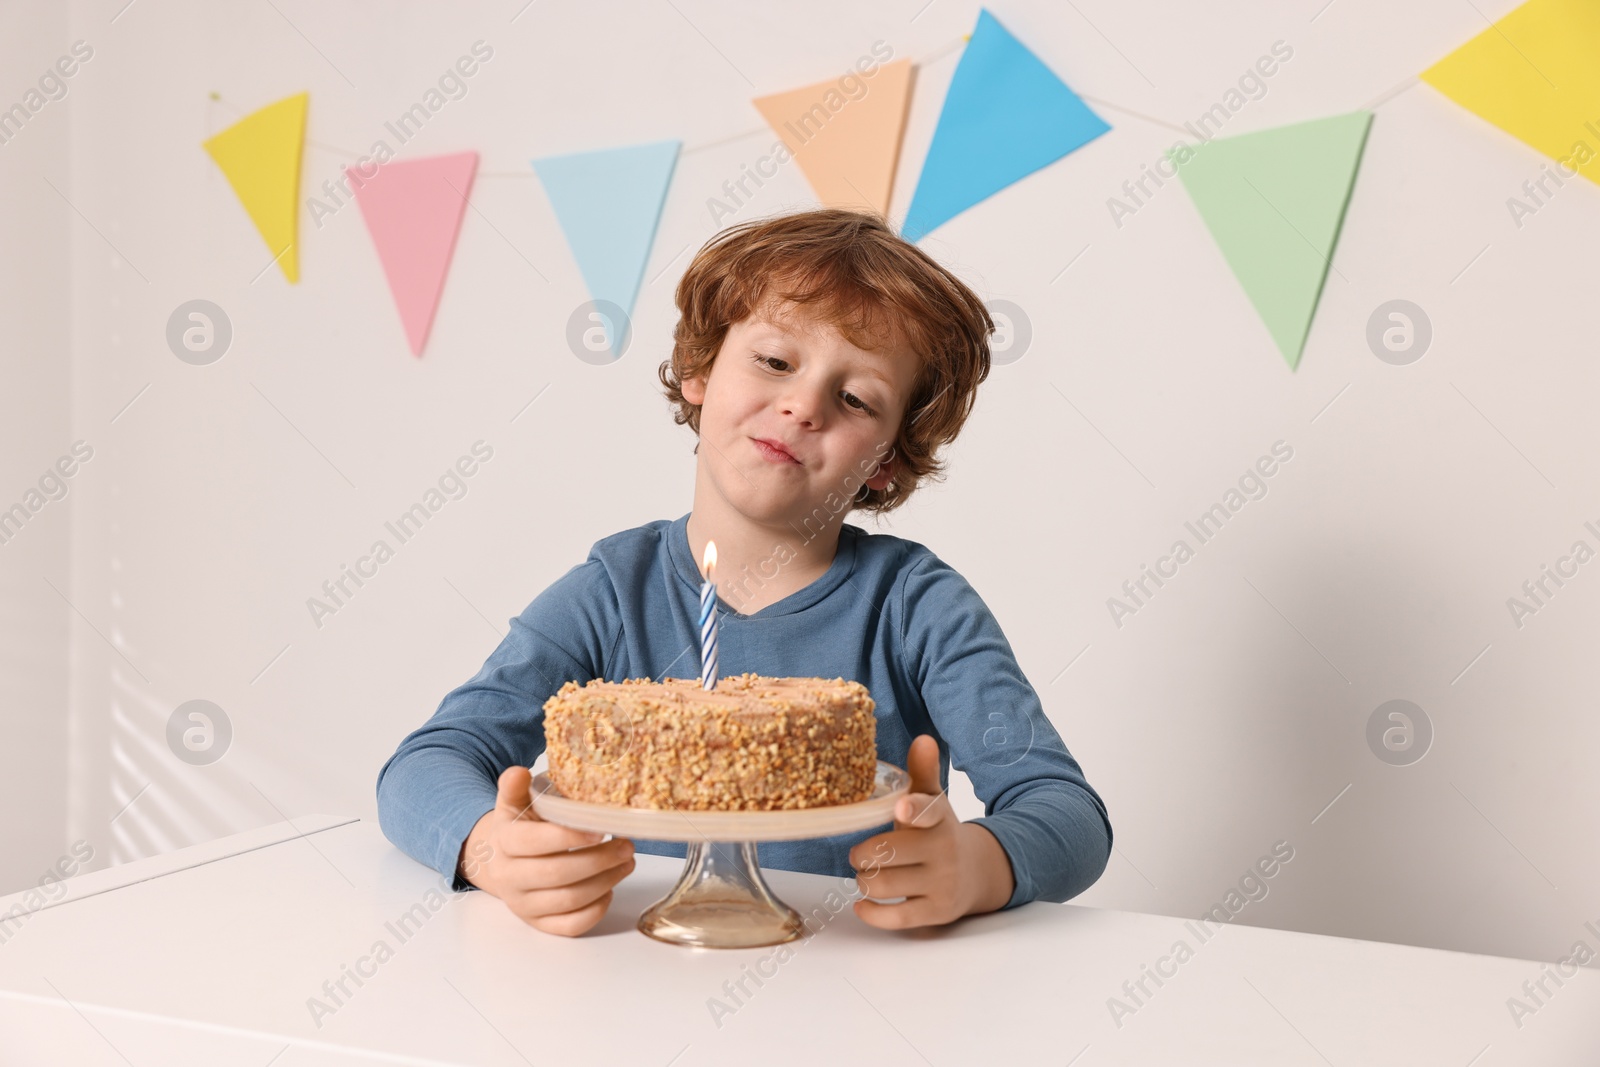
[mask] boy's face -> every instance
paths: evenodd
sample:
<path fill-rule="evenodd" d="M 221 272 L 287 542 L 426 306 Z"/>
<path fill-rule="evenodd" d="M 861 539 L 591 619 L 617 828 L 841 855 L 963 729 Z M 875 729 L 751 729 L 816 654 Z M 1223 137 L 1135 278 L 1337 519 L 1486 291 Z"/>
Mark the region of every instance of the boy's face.
<path fill-rule="evenodd" d="M 877 459 L 890 459 L 918 367 L 916 354 L 898 346 L 869 351 L 854 347 L 834 325 L 811 321 L 790 304 L 753 315 L 731 326 L 706 378 L 685 380 L 681 389 L 688 402 L 701 405 L 699 470 L 720 498 L 754 521 L 775 524 L 808 514 L 834 493 L 849 500 L 863 483 L 880 489 L 888 484 L 893 466 L 878 467 Z M 760 442 L 771 442 L 788 457 Z"/>

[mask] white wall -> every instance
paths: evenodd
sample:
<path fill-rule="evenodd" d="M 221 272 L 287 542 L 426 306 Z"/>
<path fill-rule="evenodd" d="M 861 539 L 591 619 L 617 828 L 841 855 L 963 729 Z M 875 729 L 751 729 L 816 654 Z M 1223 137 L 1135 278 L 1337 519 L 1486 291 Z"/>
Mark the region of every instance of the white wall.
<path fill-rule="evenodd" d="M 1504 206 L 1543 159 L 1411 77 L 1484 26 L 1470 5 L 1185 4 L 1001 3 L 994 11 L 1112 122 L 1113 132 L 948 224 L 922 243 L 982 293 L 1023 307 L 1035 336 L 1023 359 L 995 369 L 941 487 L 925 491 L 883 529 L 927 543 L 969 577 L 997 614 L 1053 719 L 1110 806 L 1118 854 L 1081 903 L 1192 916 L 1213 905 L 1277 840 L 1296 855 L 1238 922 L 1553 960 L 1581 935 L 1600 881 L 1591 841 L 1600 807 L 1592 694 L 1600 583 L 1589 566 L 1519 630 L 1504 601 L 1600 520 L 1594 453 L 1593 243 L 1600 234 L 1600 189 L 1576 180 L 1518 230 Z M 5 587 L 29 590 L 7 633 L 39 650 L 8 682 L 8 721 L 60 723 L 62 635 L 71 633 L 70 822 L 8 806 L 6 854 L 84 836 L 116 863 L 309 811 L 375 815 L 374 776 L 397 742 L 492 650 L 508 619 L 606 533 L 689 510 L 692 437 L 672 423 L 653 383 L 674 322 L 671 289 L 695 248 L 716 230 L 705 201 L 773 143 L 749 99 L 842 72 L 881 38 L 920 69 L 893 212 L 903 215 L 975 5 L 909 3 L 873 16 L 852 5 L 637 4 L 625 14 L 577 5 L 320 5 L 213 5 L 74 6 L 71 31 L 43 22 L 5 51 L 9 70 L 33 71 L 82 36 L 97 52 L 34 143 L 3 149 L 9 228 L 31 226 L 26 264 L 7 258 L 40 344 L 5 356 L 35 400 L 6 396 L 5 494 L 78 437 L 97 451 L 74 491 L 71 624 L 39 578 L 64 579 L 59 549 L 0 550 Z M 1243 132 L 1382 103 L 1303 362 L 1290 374 L 1182 190 L 1171 184 L 1117 228 L 1105 204 L 1279 39 L 1295 54 L 1225 131 Z M 312 92 L 304 193 L 333 177 L 481 37 L 496 54 L 404 153 L 480 150 L 483 165 L 427 352 L 410 357 L 370 242 L 353 206 L 316 227 L 302 214 L 302 285 L 286 286 L 199 141 L 254 108 L 305 88 Z M 564 324 L 587 295 L 528 157 L 667 138 L 686 142 L 636 312 L 634 346 L 617 366 L 593 368 L 569 354 Z M 304 603 L 479 438 L 496 453 L 455 501 L 319 630 Z M 1116 628 L 1105 603 L 1280 438 L 1295 457 L 1138 615 Z M 1363 339 L 1371 311 L 1395 297 L 1422 305 L 1436 332 L 1429 354 L 1407 368 L 1380 363 Z M 180 363 L 162 339 L 172 309 L 200 296 L 227 309 L 234 347 L 207 368 Z M 1423 706 L 1437 734 L 1421 763 L 1387 766 L 1366 746 L 1367 717 L 1393 697 Z M 225 708 L 235 739 L 217 764 L 186 766 L 165 745 L 167 716 L 195 697 Z M 61 173 L 46 138 L 62 136 L 71 109 L 73 214 L 22 166 Z M 72 259 L 72 426 L 64 425 L 58 347 L 68 248 Z M 808 187 L 788 166 L 738 216 L 806 206 Z M 59 787 L 61 730 L 28 739 L 41 796 Z M 59 546 L 68 510 L 44 517 Z"/>
<path fill-rule="evenodd" d="M 0 512 L 15 506 L 72 444 L 71 388 L 73 313 L 70 252 L 66 239 L 73 186 L 69 135 L 70 89 L 66 98 L 44 106 L 0 146 L 0 272 Z M 70 518 L 89 479 L 74 479 L 66 495 L 42 505 L 15 534 L 7 523 L 0 548 L 0 796 L 0 894 L 33 883 L 64 855 L 67 842 L 68 644 L 71 586 Z M 67 39 L 70 15 L 65 7 L 39 4 L 0 7 L 0 108 L 9 109 L 57 57 L 56 44 Z"/>

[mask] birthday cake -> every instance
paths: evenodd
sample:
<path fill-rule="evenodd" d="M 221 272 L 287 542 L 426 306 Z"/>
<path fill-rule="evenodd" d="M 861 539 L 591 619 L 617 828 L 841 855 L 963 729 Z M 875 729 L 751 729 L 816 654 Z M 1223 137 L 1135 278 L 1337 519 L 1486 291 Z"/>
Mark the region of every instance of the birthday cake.
<path fill-rule="evenodd" d="M 872 795 L 876 771 L 875 704 L 865 686 L 850 680 L 744 674 L 720 678 L 712 691 L 689 679 L 568 682 L 543 705 L 549 777 L 554 788 L 569 799 L 634 808 L 714 811 L 803 809 L 859 802 Z"/>

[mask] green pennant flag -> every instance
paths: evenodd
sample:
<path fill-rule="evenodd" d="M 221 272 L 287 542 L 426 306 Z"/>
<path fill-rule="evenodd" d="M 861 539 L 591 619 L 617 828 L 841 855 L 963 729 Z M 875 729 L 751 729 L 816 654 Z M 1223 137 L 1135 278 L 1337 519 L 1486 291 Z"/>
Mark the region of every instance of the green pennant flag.
<path fill-rule="evenodd" d="M 1181 146 L 1168 153 L 1202 218 L 1292 370 L 1297 367 L 1331 261 L 1372 118 L 1371 112 L 1363 111 L 1204 142 L 1198 147 Z"/>

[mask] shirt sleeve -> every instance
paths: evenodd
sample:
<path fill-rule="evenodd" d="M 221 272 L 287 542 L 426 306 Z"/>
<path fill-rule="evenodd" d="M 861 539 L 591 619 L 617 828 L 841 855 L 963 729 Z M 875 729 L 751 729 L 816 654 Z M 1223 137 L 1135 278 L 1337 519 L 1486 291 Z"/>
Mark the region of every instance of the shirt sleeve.
<path fill-rule="evenodd" d="M 1036 899 L 1062 903 L 1090 887 L 1102 873 L 1111 854 L 1112 830 L 1103 800 L 1091 786 L 1044 711 L 1040 699 L 1024 675 L 996 619 L 971 585 L 949 565 L 931 554 L 906 575 L 902 603 L 903 648 L 908 649 L 912 674 L 951 766 L 967 774 L 986 814 L 972 821 L 984 826 L 1001 844 L 1010 861 L 1015 885 L 1004 911 Z"/>
<path fill-rule="evenodd" d="M 472 678 L 447 694 L 429 720 L 406 737 L 378 773 L 377 788 L 379 823 L 386 837 L 404 852 L 442 874 L 457 892 L 476 888 L 456 874 L 461 849 L 476 822 L 495 806 L 498 776 L 509 766 L 531 766 L 545 749 L 543 703 L 568 680 L 583 683 L 603 675 L 606 659 L 620 633 L 614 593 L 602 563 L 592 558 L 554 582 L 510 622 L 508 634 Z"/>

